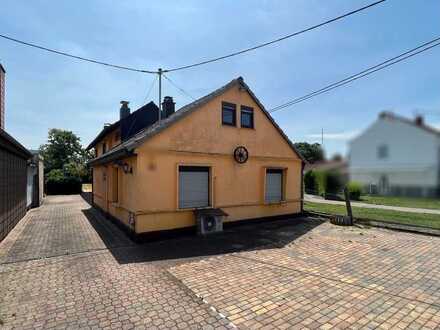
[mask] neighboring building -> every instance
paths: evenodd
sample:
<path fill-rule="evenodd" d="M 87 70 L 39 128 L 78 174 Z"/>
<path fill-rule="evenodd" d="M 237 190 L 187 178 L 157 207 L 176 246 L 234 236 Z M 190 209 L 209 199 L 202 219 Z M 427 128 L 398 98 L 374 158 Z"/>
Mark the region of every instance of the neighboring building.
<path fill-rule="evenodd" d="M 5 70 L 0 63 L 0 241 L 2 241 L 26 213 L 28 206 L 27 180 L 29 165 L 32 155 L 29 151 L 5 131 Z"/>
<path fill-rule="evenodd" d="M 0 62 L 0 129 L 5 129 L 5 76 L 6 72 L 4 68 Z"/>
<path fill-rule="evenodd" d="M 364 132 L 349 143 L 349 170 L 351 180 L 363 183 L 369 192 L 387 195 L 428 196 L 437 196 L 439 192 L 440 179 L 440 132 L 424 123 L 422 117 L 418 116 L 413 120 L 408 119 L 389 112 L 382 112 L 376 121 Z"/>
<path fill-rule="evenodd" d="M 172 97 L 164 98 L 162 120 L 157 122 L 158 108 L 152 103 L 148 104 L 145 113 L 152 120 L 145 120 L 143 128 L 133 135 L 124 131 L 124 121 L 136 114 L 140 118 L 144 107 L 130 115 L 126 109 L 127 104 L 123 103 L 121 110 L 121 120 L 105 128 L 87 148 L 95 148 L 97 157 L 89 163 L 93 169 L 93 200 L 95 205 L 112 217 L 117 219 L 134 233 L 138 234 L 192 227 L 196 224 L 195 211 L 205 209 L 225 217 L 225 222 L 293 214 L 302 212 L 302 170 L 304 162 L 287 137 L 240 77 L 208 95 L 199 99 L 175 112 Z"/>

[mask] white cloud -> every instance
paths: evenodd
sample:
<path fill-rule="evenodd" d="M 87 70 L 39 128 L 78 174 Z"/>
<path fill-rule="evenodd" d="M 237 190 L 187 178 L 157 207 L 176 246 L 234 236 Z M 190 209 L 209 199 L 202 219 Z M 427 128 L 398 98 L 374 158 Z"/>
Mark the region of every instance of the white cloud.
<path fill-rule="evenodd" d="M 324 140 L 338 140 L 345 141 L 349 140 L 353 138 L 359 134 L 359 131 L 355 130 L 355 131 L 342 132 L 338 133 L 325 133 L 323 134 Z M 322 135 L 320 134 L 309 134 L 305 136 L 308 138 L 315 139 L 321 139 Z"/>

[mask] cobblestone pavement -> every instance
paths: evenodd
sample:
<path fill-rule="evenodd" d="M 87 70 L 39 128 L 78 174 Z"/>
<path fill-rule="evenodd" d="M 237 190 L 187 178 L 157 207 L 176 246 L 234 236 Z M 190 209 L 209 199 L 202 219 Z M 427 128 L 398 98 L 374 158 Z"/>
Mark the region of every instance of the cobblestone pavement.
<path fill-rule="evenodd" d="M 375 229 L 338 227 L 325 223 L 316 227 L 303 236 L 281 248 L 235 253 L 171 267 L 170 272 L 198 296 L 225 316 L 239 328 L 267 328 L 360 329 L 406 329 L 440 329 L 440 238 Z"/>
<path fill-rule="evenodd" d="M 440 323 L 440 238 L 394 232 L 385 230 L 336 227 L 315 219 L 294 219 L 228 229 L 222 234 L 205 238 L 189 236 L 164 241 L 136 244 L 78 196 L 47 197 L 44 206 L 30 211 L 4 241 L 0 243 L 0 328 L 32 329 L 111 328 L 183 329 L 268 328 L 438 328 Z"/>
<path fill-rule="evenodd" d="M 144 262 L 140 259 L 130 262 L 120 263 L 128 255 L 137 255 L 141 258 L 147 245 L 136 245 L 104 219 L 100 219 L 79 196 L 48 197 L 45 205 L 29 213 L 0 245 L 0 328 L 5 329 L 64 329 L 68 328 L 95 329 L 142 329 L 188 329 L 230 328 L 229 321 L 222 318 L 165 271 L 166 267 L 179 261 L 166 260 L 155 262 Z"/>

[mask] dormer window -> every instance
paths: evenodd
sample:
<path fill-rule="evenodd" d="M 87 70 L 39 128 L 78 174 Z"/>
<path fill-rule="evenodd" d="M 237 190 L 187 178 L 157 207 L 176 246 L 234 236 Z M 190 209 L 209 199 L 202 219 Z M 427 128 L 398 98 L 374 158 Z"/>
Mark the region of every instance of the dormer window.
<path fill-rule="evenodd" d="M 380 159 L 384 159 L 388 158 L 389 154 L 388 146 L 386 145 L 379 145 L 377 149 L 377 158 Z"/>
<path fill-rule="evenodd" d="M 236 126 L 236 105 L 231 103 L 223 102 L 222 103 L 222 123 L 223 125 Z"/>

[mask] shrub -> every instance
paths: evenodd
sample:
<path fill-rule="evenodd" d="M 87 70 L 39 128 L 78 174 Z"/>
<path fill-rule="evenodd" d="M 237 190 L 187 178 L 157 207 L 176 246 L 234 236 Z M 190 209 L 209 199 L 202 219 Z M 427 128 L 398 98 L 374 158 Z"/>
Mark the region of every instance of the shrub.
<path fill-rule="evenodd" d="M 48 195 L 67 194 L 77 194 L 81 192 L 81 180 L 79 177 L 66 175 L 64 171 L 60 169 L 54 169 L 49 172 L 46 177 L 46 192 Z"/>
<path fill-rule="evenodd" d="M 352 181 L 348 183 L 347 187 L 349 194 L 349 198 L 352 200 L 360 200 L 360 199 L 362 192 L 362 186 L 361 184 L 357 182 Z"/>
<path fill-rule="evenodd" d="M 336 171 L 328 171 L 326 174 L 326 180 L 325 192 L 331 194 L 336 194 L 340 193 L 343 187 L 343 181 L 342 177 L 340 173 Z"/>
<path fill-rule="evenodd" d="M 318 184 L 316 176 L 316 173 L 312 170 L 308 171 L 307 171 L 304 176 L 304 184 L 305 192 L 308 193 L 313 194 L 317 194 L 318 192 Z"/>
<path fill-rule="evenodd" d="M 319 195 L 322 196 L 324 196 L 326 191 L 327 181 L 327 172 L 323 171 L 315 171 L 314 173 L 317 186 L 317 190 Z"/>

